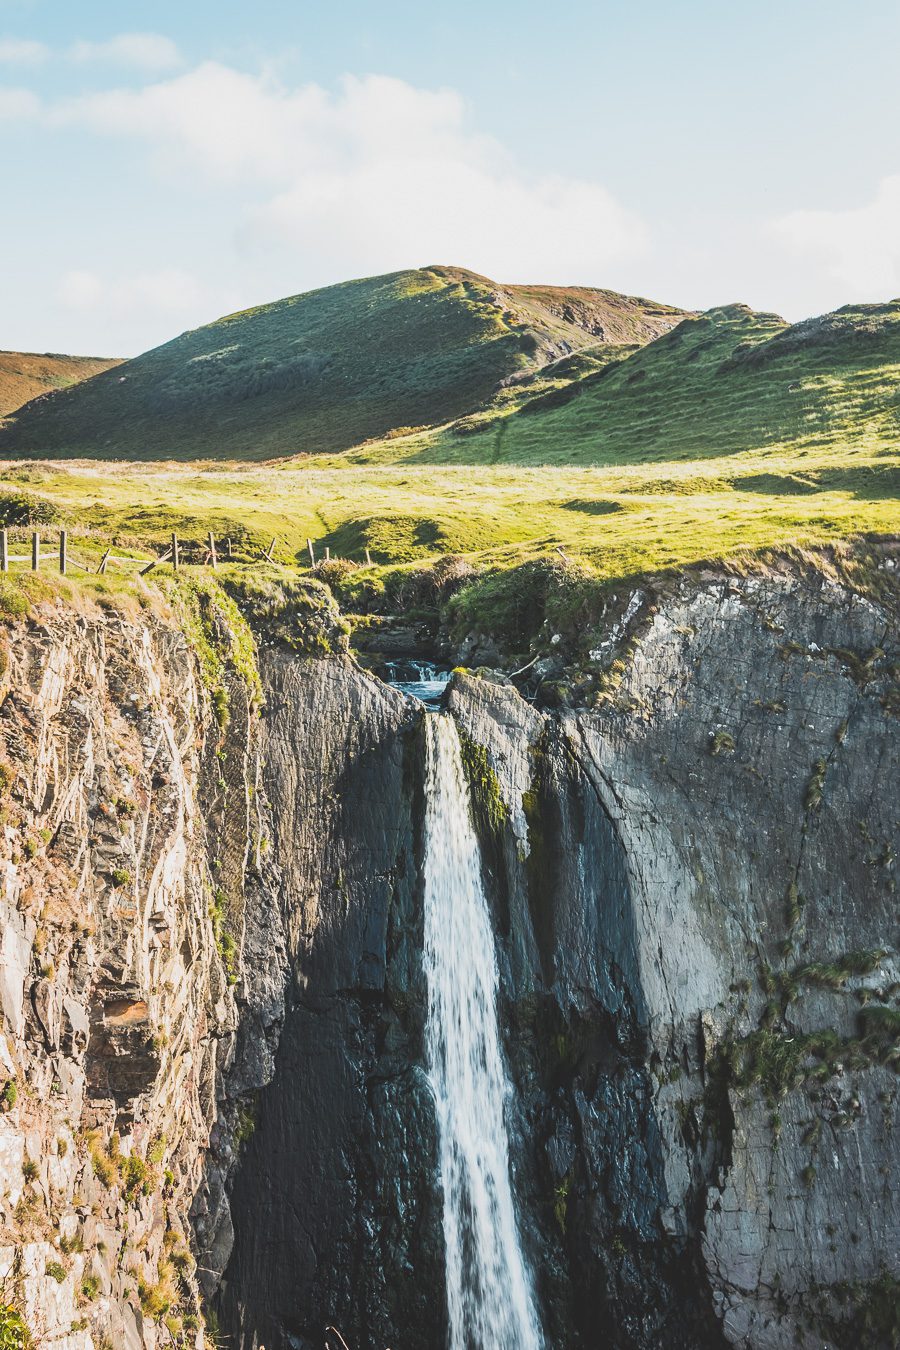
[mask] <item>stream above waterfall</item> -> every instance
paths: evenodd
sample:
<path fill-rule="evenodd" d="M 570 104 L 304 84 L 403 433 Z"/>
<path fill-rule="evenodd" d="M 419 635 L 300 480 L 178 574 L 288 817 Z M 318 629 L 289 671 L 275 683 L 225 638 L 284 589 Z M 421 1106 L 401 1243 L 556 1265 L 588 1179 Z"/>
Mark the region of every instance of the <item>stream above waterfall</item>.
<path fill-rule="evenodd" d="M 451 676 L 451 670 L 420 661 L 407 659 L 387 663 L 386 672 L 389 683 L 402 692 L 417 699 L 430 709 L 435 710 L 441 706 L 443 695 Z"/>

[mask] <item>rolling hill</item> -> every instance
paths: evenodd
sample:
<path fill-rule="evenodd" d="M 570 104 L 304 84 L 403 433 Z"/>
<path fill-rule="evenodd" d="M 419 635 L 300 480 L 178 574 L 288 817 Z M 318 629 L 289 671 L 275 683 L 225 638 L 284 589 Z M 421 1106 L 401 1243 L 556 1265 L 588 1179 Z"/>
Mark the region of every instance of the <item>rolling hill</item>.
<path fill-rule="evenodd" d="M 0 418 L 6 417 L 28 402 L 52 391 L 68 388 L 120 364 L 117 359 L 79 357 L 50 353 L 39 354 L 0 350 Z"/>
<path fill-rule="evenodd" d="M 755 312 L 742 305 L 730 305 L 687 317 L 667 334 L 596 371 L 580 372 L 506 412 L 493 409 L 437 431 L 360 449 L 353 458 L 372 462 L 612 465 L 688 460 L 780 448 L 801 458 L 828 448 L 893 456 L 900 446 L 900 302 L 853 306 L 791 326 L 775 315 Z"/>
<path fill-rule="evenodd" d="M 19 411 L 0 433 L 0 453 L 9 456 L 125 458 L 130 460 L 263 459 L 310 453 L 336 452 L 388 433 L 445 423 L 488 403 L 501 390 L 580 350 L 626 352 L 667 332 L 683 318 L 683 310 L 599 289 L 501 285 L 458 268 L 433 267 L 341 284 L 235 314 L 181 336 L 82 386 L 33 401 Z M 588 358 L 585 369 L 593 370 L 603 362 Z"/>

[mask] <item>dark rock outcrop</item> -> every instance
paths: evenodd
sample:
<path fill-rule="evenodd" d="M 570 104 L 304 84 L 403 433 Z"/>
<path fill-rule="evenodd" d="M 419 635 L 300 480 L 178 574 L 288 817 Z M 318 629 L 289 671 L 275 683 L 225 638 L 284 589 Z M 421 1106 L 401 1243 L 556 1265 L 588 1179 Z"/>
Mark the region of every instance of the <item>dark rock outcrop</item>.
<path fill-rule="evenodd" d="M 268 704 L 264 735 L 263 776 L 275 823 L 272 847 L 282 870 L 282 907 L 287 921 L 294 976 L 271 1087 L 261 1095 L 257 1125 L 247 1147 L 232 1199 L 238 1235 L 223 1294 L 224 1323 L 238 1330 L 242 1345 L 320 1347 L 327 1323 L 338 1324 L 352 1345 L 386 1345 L 407 1327 L 421 1344 L 440 1344 L 443 1284 L 430 1100 L 422 1068 L 421 911 L 417 895 L 417 823 L 422 789 L 417 740 L 421 712 L 413 702 L 340 659 L 300 662 L 275 654 L 263 662 Z"/>

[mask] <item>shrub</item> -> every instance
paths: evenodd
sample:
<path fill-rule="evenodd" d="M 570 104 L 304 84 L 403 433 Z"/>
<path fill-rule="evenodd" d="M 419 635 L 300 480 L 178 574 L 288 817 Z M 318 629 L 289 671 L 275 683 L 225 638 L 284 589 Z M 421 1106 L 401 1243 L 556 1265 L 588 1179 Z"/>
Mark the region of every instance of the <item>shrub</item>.
<path fill-rule="evenodd" d="M 19 492 L 17 493 L 3 493 L 0 497 L 0 525 L 5 527 L 26 526 L 54 523 L 61 518 L 61 513 L 51 502 L 30 493 Z"/>
<path fill-rule="evenodd" d="M 238 950 L 236 942 L 226 926 L 228 902 L 227 896 L 221 888 L 216 888 L 209 911 L 213 924 L 215 941 L 229 984 L 234 985 L 238 978 Z"/>
<path fill-rule="evenodd" d="M 804 803 L 805 807 L 808 812 L 817 810 L 821 804 L 823 795 L 823 790 L 827 769 L 825 758 L 819 758 L 815 763 L 805 792 Z"/>
<path fill-rule="evenodd" d="M 155 1320 L 162 1318 L 171 1308 L 177 1297 L 173 1268 L 170 1261 L 162 1260 L 157 1267 L 157 1281 L 150 1285 L 142 1276 L 138 1276 L 138 1293 L 142 1309 L 146 1315 Z"/>
<path fill-rule="evenodd" d="M 230 719 L 230 707 L 228 693 L 224 685 L 219 685 L 212 690 L 211 697 L 214 715 L 219 726 L 223 732 L 227 729 Z"/>
<path fill-rule="evenodd" d="M 118 1154 L 118 1137 L 114 1135 L 105 1151 L 102 1146 L 99 1135 L 93 1132 L 88 1138 L 92 1167 L 95 1175 L 107 1188 L 111 1188 L 117 1180 L 119 1175 Z"/>
<path fill-rule="evenodd" d="M 166 1136 L 161 1134 L 155 1137 L 148 1148 L 147 1157 L 148 1162 L 152 1164 L 158 1164 L 162 1162 L 166 1149 Z"/>
<path fill-rule="evenodd" d="M 61 1236 L 59 1243 L 59 1248 L 64 1255 L 69 1255 L 75 1252 L 79 1252 L 83 1251 L 83 1238 L 80 1232 L 77 1232 L 70 1237 Z"/>
<path fill-rule="evenodd" d="M 45 1273 L 57 1281 L 57 1283 L 62 1283 L 66 1278 L 67 1272 L 60 1262 L 51 1260 L 46 1263 L 45 1268 Z"/>
<path fill-rule="evenodd" d="M 96 1276 L 88 1274 L 82 1277 L 80 1289 L 81 1298 L 87 1302 L 92 1302 L 99 1296 L 100 1284 L 99 1280 Z"/>
<path fill-rule="evenodd" d="M 13 1304 L 0 1301 L 0 1350 L 31 1350 L 33 1342 L 26 1323 L 22 1315 Z"/>
<path fill-rule="evenodd" d="M 311 573 L 316 579 L 333 588 L 339 588 L 342 581 L 353 572 L 358 570 L 358 564 L 348 559 L 329 559 L 318 562 L 315 567 L 311 569 Z"/>
<path fill-rule="evenodd" d="M 234 1138 L 236 1144 L 240 1146 L 252 1137 L 256 1128 L 256 1103 L 248 1105 L 242 1104 L 238 1109 Z"/>
<path fill-rule="evenodd" d="M 172 1250 L 170 1259 L 175 1269 L 181 1272 L 189 1270 L 193 1263 L 193 1258 L 188 1248 L 183 1245 L 179 1245 Z"/>
<path fill-rule="evenodd" d="M 126 1198 L 130 1200 L 136 1199 L 139 1193 L 148 1194 L 152 1188 L 152 1171 L 140 1156 L 132 1152 L 124 1160 L 121 1167 L 121 1174 L 123 1179 Z"/>

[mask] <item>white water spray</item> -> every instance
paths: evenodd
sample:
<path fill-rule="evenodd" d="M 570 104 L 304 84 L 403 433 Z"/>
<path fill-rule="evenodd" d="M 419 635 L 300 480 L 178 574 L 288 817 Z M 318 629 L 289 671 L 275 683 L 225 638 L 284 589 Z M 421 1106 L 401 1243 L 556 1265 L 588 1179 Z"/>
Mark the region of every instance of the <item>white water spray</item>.
<path fill-rule="evenodd" d="M 532 1285 L 519 1240 L 510 1181 L 508 1138 L 504 1121 L 504 1101 L 508 1088 L 497 1023 L 498 975 L 493 935 L 481 880 L 479 849 L 471 818 L 468 790 L 454 720 L 442 713 L 426 718 L 426 773 L 424 947 L 428 992 L 426 1043 L 429 1076 L 435 1096 L 442 1186 L 450 1350 L 541 1350 L 543 1343 L 535 1309 Z"/>

